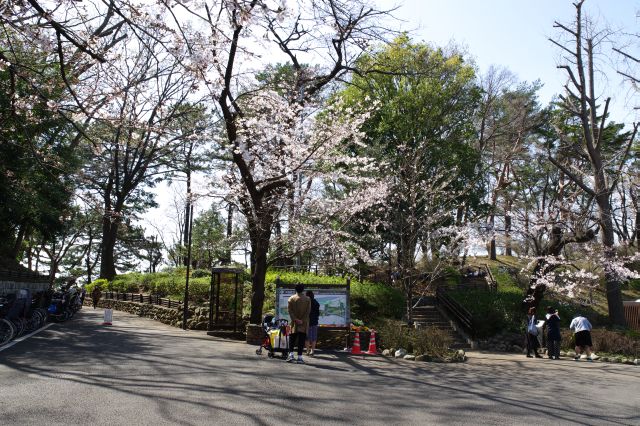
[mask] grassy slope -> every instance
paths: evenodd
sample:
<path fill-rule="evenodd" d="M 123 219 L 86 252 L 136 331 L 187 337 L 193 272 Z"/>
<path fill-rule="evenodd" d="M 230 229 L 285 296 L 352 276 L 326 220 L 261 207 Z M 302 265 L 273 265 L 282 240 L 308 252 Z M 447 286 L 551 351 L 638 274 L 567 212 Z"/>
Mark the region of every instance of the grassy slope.
<path fill-rule="evenodd" d="M 527 274 L 520 271 L 526 267 L 526 262 L 518 258 L 506 256 L 498 256 L 497 261 L 491 261 L 485 257 L 472 257 L 467 260 L 470 265 L 477 266 L 488 264 L 498 284 L 498 294 L 491 295 L 480 292 L 473 292 L 467 295 L 462 292 L 454 292 L 457 299 L 475 315 L 480 316 L 482 322 L 493 322 L 493 324 L 481 324 L 483 334 L 489 335 L 500 330 L 505 329 L 516 331 L 523 327 L 523 314 L 520 307 L 527 283 Z M 606 325 L 608 308 L 604 288 L 601 287 L 594 291 L 592 297 L 594 303 L 584 304 L 552 291 L 548 289 L 540 306 L 544 308 L 549 305 L 558 308 L 565 327 L 569 324 L 571 318 L 578 311 L 592 320 L 595 325 Z M 631 284 L 625 287 L 623 294 L 624 300 L 634 300 L 640 298 L 640 286 Z"/>

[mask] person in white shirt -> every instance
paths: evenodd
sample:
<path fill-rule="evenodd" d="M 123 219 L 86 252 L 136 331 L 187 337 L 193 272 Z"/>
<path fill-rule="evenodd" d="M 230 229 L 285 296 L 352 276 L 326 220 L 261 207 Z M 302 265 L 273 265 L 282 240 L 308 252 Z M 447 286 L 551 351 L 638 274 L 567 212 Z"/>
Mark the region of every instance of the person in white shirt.
<path fill-rule="evenodd" d="M 591 347 L 593 346 L 591 336 L 592 325 L 590 323 L 587 318 L 577 314 L 573 319 L 570 325 L 570 329 L 574 330 L 576 356 L 574 358 L 577 362 L 580 358 L 581 352 L 586 352 L 587 358 L 588 361 L 592 361 L 591 353 L 592 355 Z"/>

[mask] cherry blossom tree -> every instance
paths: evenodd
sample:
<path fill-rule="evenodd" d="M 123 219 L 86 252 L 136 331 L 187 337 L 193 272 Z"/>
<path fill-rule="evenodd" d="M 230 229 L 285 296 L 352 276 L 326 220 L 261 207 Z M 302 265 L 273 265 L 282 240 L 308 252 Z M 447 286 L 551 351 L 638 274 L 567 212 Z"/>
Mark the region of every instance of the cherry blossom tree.
<path fill-rule="evenodd" d="M 308 188 L 318 191 L 319 180 L 311 180 L 313 167 L 319 167 L 344 138 L 357 138 L 357 123 L 336 122 L 335 126 L 324 125 L 316 117 L 324 108 L 321 95 L 336 82 L 344 78 L 352 71 L 356 59 L 371 40 L 378 40 L 388 33 L 379 21 L 387 14 L 370 6 L 364 1 L 329 0 L 315 1 L 305 0 L 290 4 L 280 1 L 237 0 L 205 2 L 159 2 L 172 18 L 166 24 L 173 35 L 165 44 L 168 51 L 178 54 L 188 53 L 181 62 L 184 69 L 198 77 L 203 91 L 207 92 L 224 122 L 224 147 L 234 167 L 226 177 L 232 191 L 229 196 L 246 218 L 251 245 L 252 295 L 251 323 L 261 322 L 265 277 L 273 226 L 282 210 L 283 200 L 301 173 L 306 173 L 311 183 Z M 280 59 L 289 63 L 293 71 L 285 96 L 256 86 L 252 75 L 266 63 L 262 56 L 265 51 L 272 55 L 279 51 Z M 138 9 L 141 16 L 155 16 L 150 10 Z M 334 206 L 333 212 L 345 210 Z"/>

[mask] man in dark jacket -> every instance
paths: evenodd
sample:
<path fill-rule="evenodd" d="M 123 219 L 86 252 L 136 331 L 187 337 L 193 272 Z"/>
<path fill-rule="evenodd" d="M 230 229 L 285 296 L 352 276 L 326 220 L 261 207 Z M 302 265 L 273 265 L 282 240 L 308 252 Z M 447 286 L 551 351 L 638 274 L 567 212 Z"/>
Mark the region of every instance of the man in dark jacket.
<path fill-rule="evenodd" d="M 320 307 L 319 302 L 315 299 L 314 294 L 311 290 L 307 290 L 306 295 L 311 299 L 311 307 L 309 319 L 309 328 L 307 336 L 307 340 L 306 344 L 307 350 L 307 354 L 310 356 L 314 356 L 314 353 L 317 341 L 319 323 Z"/>
<path fill-rule="evenodd" d="M 560 319 L 557 310 L 551 307 L 547 307 L 547 313 L 546 318 L 547 336 L 548 358 L 558 360 L 560 356 L 560 344 L 561 340 L 560 325 Z"/>

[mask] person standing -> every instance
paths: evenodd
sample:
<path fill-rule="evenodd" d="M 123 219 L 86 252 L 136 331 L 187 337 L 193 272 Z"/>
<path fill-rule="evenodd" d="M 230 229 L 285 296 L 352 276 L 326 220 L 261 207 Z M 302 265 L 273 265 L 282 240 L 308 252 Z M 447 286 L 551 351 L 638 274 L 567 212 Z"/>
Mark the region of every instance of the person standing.
<path fill-rule="evenodd" d="M 307 350 L 307 354 L 310 356 L 314 356 L 314 352 L 316 347 L 317 341 L 319 323 L 320 307 L 319 302 L 315 299 L 314 294 L 310 289 L 306 293 L 307 297 L 309 297 L 311 301 L 311 306 L 309 318 L 309 327 L 306 344 Z"/>
<path fill-rule="evenodd" d="M 297 363 L 304 364 L 302 356 L 309 325 L 309 318 L 311 307 L 311 299 L 304 294 L 304 286 L 300 283 L 295 286 L 296 294 L 292 295 L 288 300 L 288 310 L 291 322 L 291 329 L 292 333 L 290 337 L 290 350 L 287 362 L 294 362 L 294 350 L 297 345 L 297 350 L 298 354 Z"/>
<path fill-rule="evenodd" d="M 530 358 L 534 356 L 537 358 L 543 358 L 538 354 L 537 350 L 539 346 L 538 336 L 538 332 L 535 315 L 536 310 L 535 306 L 528 309 L 527 320 L 526 340 L 527 346 L 527 357 Z M 530 355 L 532 351 L 534 355 Z"/>
<path fill-rule="evenodd" d="M 95 310 L 97 306 L 101 296 L 101 290 L 99 286 L 95 285 L 91 293 L 93 307 Z"/>
<path fill-rule="evenodd" d="M 581 352 L 586 352 L 587 357 L 587 361 L 592 361 L 591 352 L 592 343 L 591 334 L 592 326 L 587 318 L 577 313 L 570 324 L 570 329 L 574 330 L 576 356 L 574 358 L 577 362 L 580 358 Z"/>
<path fill-rule="evenodd" d="M 560 344 L 561 340 L 560 325 L 560 319 L 557 310 L 551 307 L 547 307 L 547 313 L 546 317 L 547 319 L 546 323 L 547 329 L 547 338 L 548 358 L 558 360 L 560 355 Z"/>

